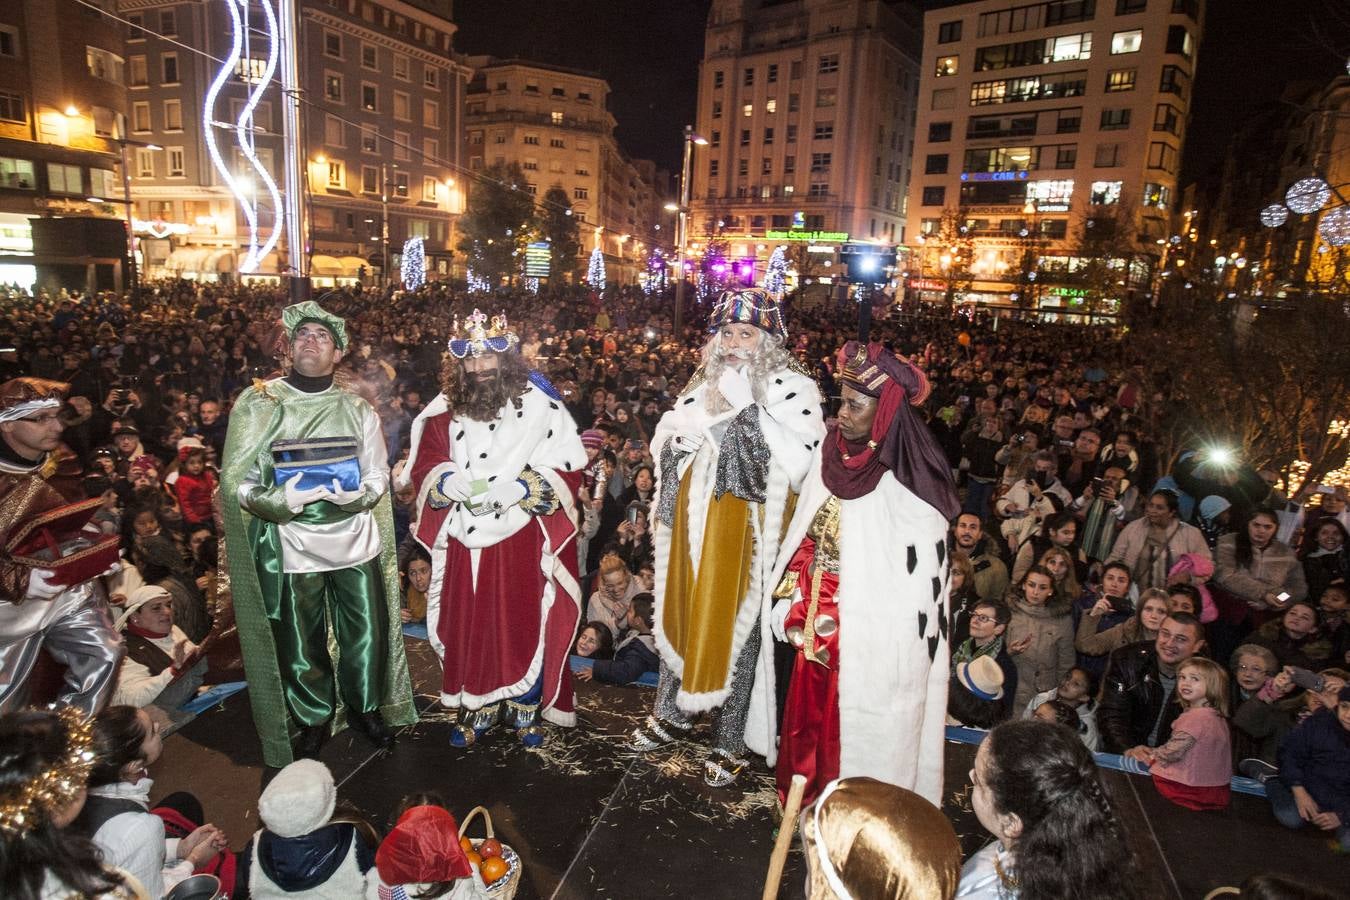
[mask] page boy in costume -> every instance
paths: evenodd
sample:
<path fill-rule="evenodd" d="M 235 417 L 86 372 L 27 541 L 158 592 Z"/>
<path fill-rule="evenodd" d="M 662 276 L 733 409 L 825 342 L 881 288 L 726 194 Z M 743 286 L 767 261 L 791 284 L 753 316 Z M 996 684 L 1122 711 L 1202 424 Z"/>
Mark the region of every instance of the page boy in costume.
<path fill-rule="evenodd" d="M 662 659 L 654 712 L 634 734 L 633 746 L 640 750 L 653 750 L 689 732 L 692 714 L 722 707 L 714 722 L 713 747 L 705 764 L 704 782 L 717 787 L 731 784 L 745 765 L 744 719 L 761 645 L 770 638 L 763 604 L 793 500 L 824 433 L 820 393 L 811 375 L 784 349 L 786 333 L 777 301 L 760 288 L 724 291 L 711 315 L 702 366 L 657 425 L 652 447 L 659 465 L 654 540 L 656 555 L 656 642 Z"/>
<path fill-rule="evenodd" d="M 26 683 L 43 647 L 67 669 L 59 701 L 79 708 L 88 717 L 104 707 L 114 688 L 117 666 L 123 652 L 122 640 L 114 627 L 99 576 L 116 565 L 116 541 L 95 543 L 96 535 L 86 539 L 80 528 L 101 505 L 98 499 L 72 504 L 46 480 L 55 473 L 63 426 L 59 417 L 68 385 L 26 376 L 0 384 L 0 713 L 19 708 L 27 702 Z M 49 567 L 28 544 L 42 522 L 62 531 L 63 557 Z M 90 546 L 74 549 L 70 544 L 87 542 Z"/>
<path fill-rule="evenodd" d="M 836 777 L 868 776 L 918 792 L 935 804 L 940 802 L 948 671 L 946 523 L 960 511 L 957 495 L 941 448 L 911 408 L 924 402 L 930 388 L 920 369 L 880 347 L 849 342 L 843 350 L 842 399 L 837 425 L 830 430 L 807 475 L 775 572 L 774 632 L 798 649 L 777 747 L 778 786 L 784 798 L 793 773 L 808 775 L 807 801 Z M 776 725 L 772 652 L 762 652 L 747 736 L 748 746 L 773 761 Z"/>
<path fill-rule="evenodd" d="M 377 415 L 365 400 L 334 382 L 334 371 L 349 343 L 344 321 L 310 300 L 285 308 L 282 318 L 294 366 L 286 377 L 255 383 L 240 395 L 231 414 L 224 455 L 221 492 L 233 597 L 253 713 L 268 766 L 281 767 L 293 760 L 286 722 L 300 731 L 294 754 L 313 757 L 344 707 L 347 722 L 382 747 L 393 742 L 389 728 L 416 720 L 400 627 L 398 575 L 385 444 Z"/>
<path fill-rule="evenodd" d="M 413 536 L 433 556 L 432 578 L 426 601 L 429 639 L 443 663 L 442 704 L 460 712 L 451 745 L 464 748 L 504 721 L 526 746 L 537 746 L 545 740 L 539 719 L 563 726 L 575 725 L 574 698 L 567 658 L 583 607 L 575 548 L 578 518 L 576 497 L 588 459 L 573 419 L 553 386 L 524 362 L 504 316 L 489 318 L 476 309 L 450 340 L 442 376 L 443 390 L 413 422 L 410 457 L 399 479 L 418 488 Z"/>

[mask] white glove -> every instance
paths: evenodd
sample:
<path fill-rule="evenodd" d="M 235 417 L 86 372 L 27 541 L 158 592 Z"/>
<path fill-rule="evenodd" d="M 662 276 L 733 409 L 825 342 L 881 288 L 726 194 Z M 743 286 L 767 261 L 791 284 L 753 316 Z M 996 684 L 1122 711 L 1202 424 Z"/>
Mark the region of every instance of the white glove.
<path fill-rule="evenodd" d="M 407 458 L 403 458 L 394 464 L 391 470 L 391 480 L 397 490 L 402 490 L 409 485 L 402 481 L 403 474 L 407 464 Z"/>
<path fill-rule="evenodd" d="M 365 494 L 366 490 L 363 484 L 358 490 L 352 491 L 347 491 L 342 488 L 338 479 L 332 481 L 328 499 L 335 504 L 341 506 L 354 502 L 362 498 Z"/>
<path fill-rule="evenodd" d="M 741 371 L 727 367 L 719 378 L 718 390 L 737 413 L 754 402 L 752 387 L 748 379 Z"/>
<path fill-rule="evenodd" d="M 100 573 L 98 577 L 110 577 L 116 575 L 122 571 L 122 566 L 120 561 L 111 563 L 108 569 Z"/>
<path fill-rule="evenodd" d="M 459 471 L 454 471 L 443 475 L 438 486 L 441 494 L 451 501 L 461 502 L 468 499 L 472 492 L 472 483 L 467 475 Z"/>
<path fill-rule="evenodd" d="M 303 477 L 303 473 L 297 473 L 293 478 L 284 484 L 284 498 L 287 505 L 293 513 L 299 513 L 309 504 L 325 499 L 329 496 L 329 489 L 325 486 L 318 486 L 307 489 L 299 489 L 299 483 Z"/>
<path fill-rule="evenodd" d="M 792 598 L 782 598 L 772 606 L 770 622 L 772 635 L 778 640 L 787 642 L 785 623 L 792 604 Z"/>
<path fill-rule="evenodd" d="M 675 436 L 672 441 L 674 447 L 677 451 L 687 453 L 695 453 L 703 444 L 705 440 L 705 435 L 700 431 L 693 431 L 689 432 L 683 432 Z"/>
<path fill-rule="evenodd" d="M 494 511 L 501 511 L 519 503 L 527 495 L 527 488 L 517 479 L 512 479 L 505 481 L 498 479 L 484 496 L 483 504 Z"/>
<path fill-rule="evenodd" d="M 56 574 L 50 570 L 35 568 L 30 570 L 30 574 L 25 597 L 29 599 L 40 600 L 50 600 L 67 590 L 67 586 L 53 584 L 48 580 Z"/>

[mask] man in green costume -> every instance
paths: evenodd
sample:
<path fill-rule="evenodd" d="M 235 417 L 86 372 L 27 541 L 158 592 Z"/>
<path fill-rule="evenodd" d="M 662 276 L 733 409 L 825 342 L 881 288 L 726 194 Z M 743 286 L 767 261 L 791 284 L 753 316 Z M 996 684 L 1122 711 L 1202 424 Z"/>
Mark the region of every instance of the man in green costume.
<path fill-rule="evenodd" d="M 400 627 L 398 579 L 385 444 L 377 415 L 367 402 L 334 382 L 334 371 L 348 345 L 345 322 L 310 300 L 284 309 L 282 322 L 290 341 L 292 368 L 287 377 L 256 383 L 241 394 L 232 411 L 224 452 L 221 494 L 234 602 L 253 712 L 267 766 L 285 766 L 295 757 L 316 756 L 329 731 L 343 720 L 382 748 L 394 742 L 389 728 L 416 720 Z M 297 456 L 307 460 L 278 479 L 274 462 Z M 293 749 L 288 722 L 299 733 Z"/>

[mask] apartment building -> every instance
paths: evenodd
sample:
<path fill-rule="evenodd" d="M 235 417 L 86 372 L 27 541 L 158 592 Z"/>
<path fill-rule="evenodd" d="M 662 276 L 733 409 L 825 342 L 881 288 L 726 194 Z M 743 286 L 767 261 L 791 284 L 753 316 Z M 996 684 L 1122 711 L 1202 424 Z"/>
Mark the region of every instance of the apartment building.
<path fill-rule="evenodd" d="M 126 281 L 127 246 L 118 165 L 125 128 L 123 33 L 121 26 L 94 7 L 67 0 L 13 0 L 0 5 L 0 282 L 55 289 L 120 289 Z"/>
<path fill-rule="evenodd" d="M 1050 0 L 1021 4 L 1000 0 L 935 0 L 926 11 L 914 174 L 907 217 L 916 252 L 911 264 L 910 292 L 929 299 L 951 293 L 952 273 L 959 268 L 966 300 L 1071 311 L 1082 304 L 1085 289 L 1073 277 L 1088 263 L 1082 252 L 1108 228 L 1117 238 L 1107 242 L 1119 257 L 1120 281 L 1132 291 L 1148 291 L 1159 240 L 1169 236 L 1204 13 L 1203 0 Z"/>
<path fill-rule="evenodd" d="M 864 0 L 715 0 L 708 17 L 695 132 L 709 144 L 693 148 L 689 239 L 697 256 L 699 242 L 715 236 L 725 240 L 738 261 L 754 259 L 757 280 L 775 246 L 798 240 L 902 242 L 905 238 L 905 200 L 909 181 L 920 51 L 921 16 L 915 3 Z"/>
<path fill-rule="evenodd" d="M 519 163 L 526 178 L 526 190 L 539 201 L 553 186 L 561 186 L 567 193 L 581 228 L 580 272 L 594 248 L 599 247 L 605 255 L 608 279 L 617 284 L 634 283 L 652 246 L 671 246 L 673 233 L 660 227 L 661 206 L 667 193 L 661 182 L 668 180 L 650 161 L 628 159 L 614 139 L 616 121 L 607 106 L 610 87 L 598 74 L 523 60 L 481 56 L 466 58 L 475 73 L 466 93 L 465 126 L 468 165 L 472 171 L 503 163 Z"/>
<path fill-rule="evenodd" d="M 469 71 L 452 53 L 451 0 L 305 0 L 301 9 L 300 80 L 303 96 L 301 145 L 310 202 L 311 274 L 318 286 L 376 274 L 386 263 L 396 274 L 404 241 L 416 235 L 425 239 L 429 278 L 450 277 L 454 219 L 463 209 L 460 118 Z M 273 200 L 236 136 L 250 93 L 264 75 L 269 48 L 264 15 L 252 6 L 248 50 L 223 83 L 208 117 L 203 106 L 220 65 L 182 46 L 200 48 L 217 59 L 229 56 L 234 28 L 227 5 L 200 0 L 121 0 L 123 15 L 134 23 L 127 38 L 129 111 L 132 137 L 148 145 L 134 149 L 131 173 L 142 255 L 147 272 L 209 279 L 236 272 L 250 238 L 250 226 L 232 190 L 214 164 L 207 128 L 237 188 L 258 199 L 258 231 L 266 235 L 274 222 Z M 243 123 L 252 154 L 280 186 L 282 182 L 281 93 L 274 82 Z M 285 270 L 289 251 L 283 239 L 257 269 L 264 278 Z"/>

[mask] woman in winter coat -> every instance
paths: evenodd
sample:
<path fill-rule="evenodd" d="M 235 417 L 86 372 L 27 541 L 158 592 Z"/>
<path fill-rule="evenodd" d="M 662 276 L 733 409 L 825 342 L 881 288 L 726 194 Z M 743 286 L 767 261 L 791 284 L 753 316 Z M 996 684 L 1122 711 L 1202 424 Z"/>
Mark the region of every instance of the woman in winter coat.
<path fill-rule="evenodd" d="M 1338 519 L 1329 516 L 1319 519 L 1313 527 L 1311 546 L 1305 541 L 1305 551 L 1302 555 L 1302 564 L 1308 588 L 1308 597 L 1315 600 L 1320 598 L 1326 587 L 1336 582 L 1350 583 L 1350 549 L 1346 548 L 1350 540 L 1350 535 Z"/>
<path fill-rule="evenodd" d="M 1012 618 L 1007 630 L 1008 647 L 1018 674 L 1013 710 L 1021 710 L 1036 694 L 1056 687 L 1075 662 L 1073 623 L 1069 604 L 1055 597 L 1053 575 L 1042 566 L 1033 566 L 1025 575 L 1015 593 L 1009 596 Z"/>
<path fill-rule="evenodd" d="M 1226 658 L 1253 624 L 1258 624 L 1290 604 L 1307 597 L 1307 586 L 1302 565 L 1290 547 L 1274 537 L 1280 523 L 1272 510 L 1264 509 L 1253 513 L 1246 526 L 1220 538 L 1216 551 L 1215 573 L 1211 583 L 1211 591 L 1220 614 L 1218 619 L 1207 627 L 1210 648 L 1217 658 Z"/>
<path fill-rule="evenodd" d="M 1111 602 L 1104 597 L 1097 600 L 1093 607 L 1085 613 L 1079 621 L 1075 641 L 1075 649 L 1084 656 L 1104 657 L 1120 647 L 1141 641 L 1153 641 L 1168 613 L 1168 596 L 1165 590 L 1152 588 L 1141 593 L 1136 614 L 1123 622 L 1100 631 L 1096 630 L 1101 618 L 1112 611 Z"/>

